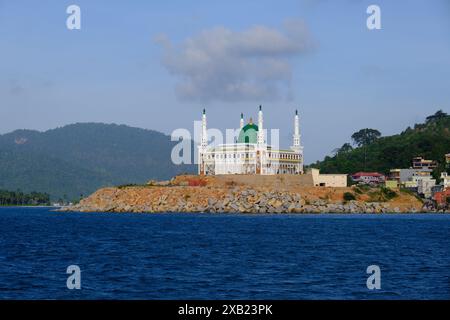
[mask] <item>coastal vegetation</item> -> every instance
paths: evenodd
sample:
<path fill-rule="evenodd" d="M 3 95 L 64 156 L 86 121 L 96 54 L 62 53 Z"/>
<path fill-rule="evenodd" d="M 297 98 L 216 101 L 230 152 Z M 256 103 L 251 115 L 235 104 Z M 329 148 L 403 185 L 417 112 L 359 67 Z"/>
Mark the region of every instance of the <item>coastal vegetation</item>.
<path fill-rule="evenodd" d="M 356 198 L 354 194 L 350 192 L 345 192 L 343 195 L 343 197 L 344 201 L 348 202 L 349 201 L 356 200 Z"/>
<path fill-rule="evenodd" d="M 0 190 L 0 206 L 39 206 L 50 205 L 50 196 L 45 193 L 33 192 L 29 193 L 25 193 L 21 191 L 14 191 Z"/>
<path fill-rule="evenodd" d="M 370 171 L 379 172 L 387 174 L 391 168 L 409 168 L 411 165 L 411 159 L 418 156 L 421 156 L 427 159 L 432 159 L 437 160 L 439 164 L 433 173 L 434 178 L 439 178 L 440 172 L 446 170 L 444 155 L 450 152 L 450 116 L 440 110 L 434 114 L 426 118 L 424 123 L 415 124 L 413 127 L 409 127 L 399 134 L 390 136 L 381 136 L 377 130 L 373 129 L 363 129 L 352 135 L 353 145 L 347 142 L 342 147 L 335 150 L 334 155 L 325 157 L 324 161 L 319 161 L 311 165 L 311 167 L 320 168 L 322 173 L 354 173 L 360 171 Z"/>
<path fill-rule="evenodd" d="M 397 197 L 399 193 L 383 186 L 356 185 L 352 187 L 352 192 L 345 192 L 343 195 L 343 200 L 346 202 L 356 200 L 363 200 L 369 202 L 387 202 Z M 413 193 L 407 192 L 408 195 L 412 195 Z"/>

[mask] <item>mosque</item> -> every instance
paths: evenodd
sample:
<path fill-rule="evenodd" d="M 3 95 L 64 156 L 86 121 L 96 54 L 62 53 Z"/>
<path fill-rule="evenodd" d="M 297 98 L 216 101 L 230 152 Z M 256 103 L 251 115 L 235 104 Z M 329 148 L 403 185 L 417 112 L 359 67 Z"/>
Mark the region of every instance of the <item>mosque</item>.
<path fill-rule="evenodd" d="M 293 142 L 291 148 L 286 150 L 276 149 L 266 143 L 263 126 L 263 113 L 261 105 L 258 114 L 258 123 L 254 124 L 251 118 L 245 126 L 244 123 L 243 114 L 241 114 L 239 135 L 235 143 L 221 144 L 214 146 L 208 144 L 206 113 L 204 108 L 202 116 L 202 120 L 201 141 L 198 147 L 199 155 L 199 163 L 198 170 L 200 175 L 250 174 L 263 175 L 290 174 L 303 174 L 303 148 L 301 145 L 301 140 L 298 111 L 295 110 Z"/>

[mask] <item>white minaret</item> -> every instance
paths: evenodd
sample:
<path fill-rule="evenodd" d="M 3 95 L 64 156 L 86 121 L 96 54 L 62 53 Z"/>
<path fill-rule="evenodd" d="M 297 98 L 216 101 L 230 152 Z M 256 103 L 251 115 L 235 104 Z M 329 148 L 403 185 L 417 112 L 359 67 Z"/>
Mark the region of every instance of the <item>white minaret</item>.
<path fill-rule="evenodd" d="M 263 117 L 262 107 L 260 104 L 259 108 L 258 117 L 258 123 L 257 144 L 257 150 L 256 155 L 257 153 L 256 168 L 256 174 L 265 174 L 266 171 L 265 166 L 265 157 L 266 157 L 265 153 L 264 138 Z"/>
<path fill-rule="evenodd" d="M 296 110 L 295 113 L 294 121 L 294 125 L 293 144 L 292 149 L 296 151 L 300 151 L 301 141 L 300 142 L 301 137 L 300 132 L 299 121 L 298 110 Z"/>
<path fill-rule="evenodd" d="M 291 146 L 291 150 L 292 150 L 298 154 L 300 162 L 297 166 L 297 170 L 296 170 L 298 174 L 303 174 L 303 148 L 301 145 L 301 141 L 300 128 L 299 121 L 298 110 L 295 111 L 294 124 L 293 145 Z"/>
<path fill-rule="evenodd" d="M 263 120 L 263 116 L 262 107 L 260 104 L 259 108 L 258 119 L 258 127 L 257 142 L 258 146 L 263 146 L 264 144 L 264 137 Z"/>
<path fill-rule="evenodd" d="M 244 122 L 243 113 L 241 113 L 240 124 L 240 129 L 242 130 L 244 126 Z"/>
<path fill-rule="evenodd" d="M 205 174 L 205 169 L 204 154 L 207 148 L 207 144 L 208 140 L 207 135 L 207 124 L 206 113 L 205 109 L 203 109 L 202 118 L 202 126 L 201 135 L 200 140 L 201 138 L 199 149 L 198 151 L 199 155 L 199 168 L 198 172 L 201 176 Z"/>
<path fill-rule="evenodd" d="M 202 118 L 202 122 L 201 141 L 201 147 L 202 151 L 205 151 L 207 147 L 207 143 L 208 139 L 207 134 L 207 122 L 206 113 L 205 109 L 203 109 Z"/>

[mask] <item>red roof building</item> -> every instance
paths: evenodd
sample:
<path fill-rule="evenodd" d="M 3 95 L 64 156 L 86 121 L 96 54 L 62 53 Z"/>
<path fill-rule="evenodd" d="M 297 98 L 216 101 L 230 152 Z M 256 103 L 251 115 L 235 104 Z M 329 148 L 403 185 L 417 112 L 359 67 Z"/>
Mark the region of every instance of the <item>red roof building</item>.
<path fill-rule="evenodd" d="M 378 184 L 383 183 L 386 179 L 385 175 L 375 172 L 358 172 L 356 173 L 351 175 L 353 181 L 360 183 L 374 184 Z"/>

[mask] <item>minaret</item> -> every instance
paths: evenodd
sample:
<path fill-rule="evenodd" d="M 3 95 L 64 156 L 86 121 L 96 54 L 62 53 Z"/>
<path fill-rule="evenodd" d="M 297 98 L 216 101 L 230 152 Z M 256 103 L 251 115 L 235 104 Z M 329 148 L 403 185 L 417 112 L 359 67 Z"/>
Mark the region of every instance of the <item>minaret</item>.
<path fill-rule="evenodd" d="M 303 148 L 301 145 L 301 139 L 299 121 L 298 110 L 295 111 L 294 124 L 293 145 L 291 146 L 291 150 L 292 150 L 298 154 L 299 160 L 296 171 L 297 174 L 303 174 L 304 169 L 303 168 Z"/>
<path fill-rule="evenodd" d="M 294 124 L 294 125 L 293 144 L 292 149 L 296 151 L 300 151 L 300 134 L 299 121 L 298 110 L 295 111 Z"/>
<path fill-rule="evenodd" d="M 264 143 L 264 138 L 263 117 L 262 107 L 260 104 L 259 108 L 258 117 L 258 131 L 257 136 L 256 157 L 256 174 L 265 174 L 266 171 L 265 166 L 266 161 L 265 159 L 266 155 Z"/>
<path fill-rule="evenodd" d="M 241 113 L 240 123 L 240 127 L 241 131 L 244 126 L 244 122 L 243 113 Z"/>
<path fill-rule="evenodd" d="M 258 146 L 260 146 L 264 145 L 264 137 L 263 120 L 263 116 L 262 107 L 260 104 L 259 108 L 258 119 L 258 127 L 257 142 Z"/>
<path fill-rule="evenodd" d="M 203 109 L 202 118 L 202 122 L 201 139 L 199 149 L 198 151 L 199 155 L 199 172 L 200 176 L 205 174 L 205 169 L 204 154 L 207 148 L 207 140 L 208 142 L 207 133 L 207 126 L 206 113 L 205 109 Z"/>
<path fill-rule="evenodd" d="M 205 109 L 203 109 L 202 118 L 202 124 L 201 143 L 201 147 L 202 151 L 204 151 L 206 150 L 208 138 L 207 137 L 207 122 L 206 113 Z"/>

